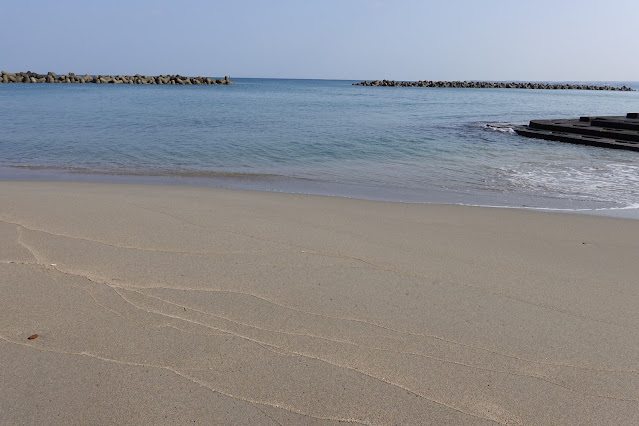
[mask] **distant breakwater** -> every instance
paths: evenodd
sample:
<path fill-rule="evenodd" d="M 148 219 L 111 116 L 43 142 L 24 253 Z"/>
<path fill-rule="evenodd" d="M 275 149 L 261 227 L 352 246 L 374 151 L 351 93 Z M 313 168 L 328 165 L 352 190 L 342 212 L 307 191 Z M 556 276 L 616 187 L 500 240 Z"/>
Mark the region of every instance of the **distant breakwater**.
<path fill-rule="evenodd" d="M 365 81 L 352 84 L 359 86 L 392 87 L 425 87 L 448 88 L 501 88 L 524 89 L 564 90 L 595 90 L 618 91 L 635 91 L 632 88 L 624 86 L 618 87 L 606 85 L 606 86 L 566 84 L 534 83 L 528 82 L 497 82 L 453 81 L 417 81 L 413 82 L 407 81 L 381 80 L 375 80 L 373 81 Z"/>
<path fill-rule="evenodd" d="M 132 76 L 124 75 L 89 75 L 79 76 L 72 73 L 57 75 L 53 72 L 49 72 L 45 75 L 36 73 L 29 71 L 25 72 L 9 73 L 1 70 L 0 83 L 82 83 L 105 84 L 150 84 L 173 85 L 228 85 L 233 84 L 227 75 L 222 79 L 216 79 L 208 77 L 189 77 L 178 75 L 170 75 L 148 76 L 136 74 Z"/>

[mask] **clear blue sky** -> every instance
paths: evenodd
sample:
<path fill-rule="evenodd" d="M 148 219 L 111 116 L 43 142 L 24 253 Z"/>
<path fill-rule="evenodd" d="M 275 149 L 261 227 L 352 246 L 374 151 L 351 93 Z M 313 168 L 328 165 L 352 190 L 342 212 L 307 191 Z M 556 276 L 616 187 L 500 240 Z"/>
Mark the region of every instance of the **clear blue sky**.
<path fill-rule="evenodd" d="M 351 79 L 376 79 L 597 80 L 639 80 L 639 56 L 636 45 L 639 34 L 639 0 L 539 0 L 526 2 L 515 0 L 395 0 L 336 0 L 118 1 L 50 1 L 30 0 L 26 2 L 5 1 L 0 9 L 0 70 L 102 74 L 171 74 L 252 77 Z"/>

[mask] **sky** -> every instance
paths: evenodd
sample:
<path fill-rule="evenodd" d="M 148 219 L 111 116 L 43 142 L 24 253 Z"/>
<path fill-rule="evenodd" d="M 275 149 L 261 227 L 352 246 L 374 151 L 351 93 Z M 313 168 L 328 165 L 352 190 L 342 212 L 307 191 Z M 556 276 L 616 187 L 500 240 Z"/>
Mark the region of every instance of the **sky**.
<path fill-rule="evenodd" d="M 639 34 L 639 0 L 537 0 L 533 1 L 507 0 L 322 0 L 126 1 L 114 0 L 108 1 L 5 1 L 0 9 L 0 69 L 11 72 L 24 71 L 88 74 L 172 74 L 212 76 L 283 78 L 431 80 L 618 81 L 639 81 L 639 56 L 636 45 Z"/>

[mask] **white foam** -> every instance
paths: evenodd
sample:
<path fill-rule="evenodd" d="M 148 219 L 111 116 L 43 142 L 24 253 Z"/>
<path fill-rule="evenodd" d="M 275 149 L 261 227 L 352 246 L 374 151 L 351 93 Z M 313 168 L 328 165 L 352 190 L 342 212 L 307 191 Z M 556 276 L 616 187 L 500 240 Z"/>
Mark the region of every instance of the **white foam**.
<path fill-rule="evenodd" d="M 631 205 L 620 207 L 592 208 L 554 208 L 525 206 L 506 206 L 456 203 L 455 205 L 474 207 L 524 210 L 559 213 L 566 213 L 581 214 L 612 217 L 639 220 L 639 203 Z"/>
<path fill-rule="evenodd" d="M 500 168 L 502 176 L 515 188 L 519 191 L 572 200 L 596 202 L 629 206 L 636 206 L 639 202 L 639 163 L 612 163 L 604 162 L 594 165 L 577 166 L 576 163 L 568 164 L 564 161 L 555 161 L 544 164 L 521 163 L 515 167 Z"/>
<path fill-rule="evenodd" d="M 514 125 L 510 123 L 492 123 L 490 124 L 482 124 L 484 125 L 480 126 L 486 130 L 494 131 L 502 133 L 511 134 L 515 134 L 515 132 L 513 128 Z"/>

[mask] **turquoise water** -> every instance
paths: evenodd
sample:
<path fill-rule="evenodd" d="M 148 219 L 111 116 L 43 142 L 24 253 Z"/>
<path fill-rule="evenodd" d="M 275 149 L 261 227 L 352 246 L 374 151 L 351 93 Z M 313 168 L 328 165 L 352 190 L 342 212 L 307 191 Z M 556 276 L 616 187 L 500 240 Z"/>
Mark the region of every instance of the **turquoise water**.
<path fill-rule="evenodd" d="M 0 84 L 0 179 L 59 179 L 182 184 L 318 194 L 397 201 L 450 203 L 612 212 L 639 208 L 639 153 L 571 145 L 523 138 L 506 129 L 491 130 L 486 123 L 523 124 L 534 118 L 558 118 L 585 115 L 618 115 L 639 111 L 639 92 L 607 92 L 489 89 L 383 88 L 352 86 L 350 81 L 237 79 L 234 86 L 183 86 L 44 84 Z M 639 83 L 620 82 L 629 86 L 639 89 Z"/>

